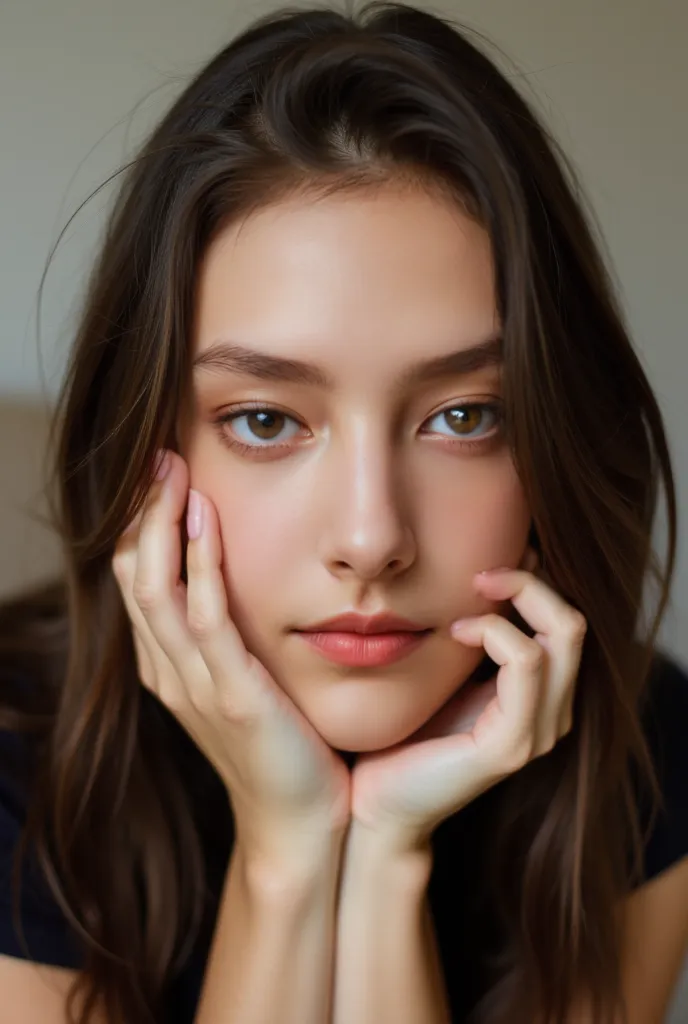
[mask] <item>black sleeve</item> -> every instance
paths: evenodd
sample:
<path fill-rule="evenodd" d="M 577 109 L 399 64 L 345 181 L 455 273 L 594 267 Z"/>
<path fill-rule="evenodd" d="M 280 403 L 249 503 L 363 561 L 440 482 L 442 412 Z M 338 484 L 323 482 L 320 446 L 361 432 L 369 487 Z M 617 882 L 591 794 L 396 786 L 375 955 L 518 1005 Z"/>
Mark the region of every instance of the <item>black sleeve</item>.
<path fill-rule="evenodd" d="M 644 858 L 644 882 L 652 879 L 688 854 L 688 672 L 669 655 L 658 654 L 652 671 L 647 702 L 643 710 L 644 727 L 665 804 L 659 811 L 645 847 Z M 641 824 L 648 823 L 646 799 L 641 795 Z"/>
<path fill-rule="evenodd" d="M 0 954 L 31 960 L 39 963 L 78 969 L 83 965 L 83 958 L 77 938 L 54 899 L 38 867 L 35 855 L 30 851 L 22 862 L 20 909 L 20 922 L 25 942 L 24 946 L 14 918 L 15 913 L 12 884 L 13 858 L 25 816 L 25 787 L 22 780 L 25 755 L 22 737 L 0 730 Z"/>

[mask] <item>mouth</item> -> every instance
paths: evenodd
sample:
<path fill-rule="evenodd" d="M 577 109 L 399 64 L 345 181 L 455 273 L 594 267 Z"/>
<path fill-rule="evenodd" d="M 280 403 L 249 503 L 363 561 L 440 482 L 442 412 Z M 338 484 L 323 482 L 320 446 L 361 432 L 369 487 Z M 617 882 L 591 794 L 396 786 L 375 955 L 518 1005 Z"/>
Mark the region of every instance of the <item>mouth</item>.
<path fill-rule="evenodd" d="M 400 631 L 377 633 L 369 633 L 326 631 L 294 631 L 320 655 L 335 663 L 351 667 L 376 667 L 388 665 L 410 655 L 414 651 L 433 633 L 434 628 L 414 631 Z"/>

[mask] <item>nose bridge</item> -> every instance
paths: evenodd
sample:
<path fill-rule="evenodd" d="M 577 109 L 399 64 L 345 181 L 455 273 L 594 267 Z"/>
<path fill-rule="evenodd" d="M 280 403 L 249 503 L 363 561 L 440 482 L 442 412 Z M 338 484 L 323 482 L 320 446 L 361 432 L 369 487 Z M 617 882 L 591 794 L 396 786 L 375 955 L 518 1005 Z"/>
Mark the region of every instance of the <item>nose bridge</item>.
<path fill-rule="evenodd" d="M 362 577 L 371 577 L 389 568 L 398 570 L 408 564 L 413 555 L 413 534 L 409 520 L 408 487 L 399 458 L 399 452 L 384 425 L 360 418 L 351 429 L 343 432 L 334 444 L 330 454 L 333 459 L 332 474 L 332 500 L 329 504 L 330 524 L 327 534 L 327 559 L 333 566 L 346 567 Z"/>

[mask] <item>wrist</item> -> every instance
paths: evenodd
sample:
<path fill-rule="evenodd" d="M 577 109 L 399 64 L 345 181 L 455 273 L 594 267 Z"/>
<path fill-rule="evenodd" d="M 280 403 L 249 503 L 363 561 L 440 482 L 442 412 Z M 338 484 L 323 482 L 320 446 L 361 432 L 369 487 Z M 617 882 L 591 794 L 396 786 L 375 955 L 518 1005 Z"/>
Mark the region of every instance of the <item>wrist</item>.
<path fill-rule="evenodd" d="M 338 872 L 344 845 L 345 831 L 325 831 L 300 835 L 259 835 L 254 832 L 249 840 L 237 832 L 236 847 L 236 856 L 240 859 L 242 872 L 246 885 L 253 894 L 268 897 L 279 897 L 310 890 L 330 881 Z"/>
<path fill-rule="evenodd" d="M 405 878 L 413 887 L 427 885 L 432 870 L 433 856 L 430 838 L 422 839 L 418 837 L 371 827 L 353 820 L 347 836 L 346 849 L 347 869 L 358 874 L 365 873 L 373 877 L 380 877 L 390 872 L 401 878 Z"/>

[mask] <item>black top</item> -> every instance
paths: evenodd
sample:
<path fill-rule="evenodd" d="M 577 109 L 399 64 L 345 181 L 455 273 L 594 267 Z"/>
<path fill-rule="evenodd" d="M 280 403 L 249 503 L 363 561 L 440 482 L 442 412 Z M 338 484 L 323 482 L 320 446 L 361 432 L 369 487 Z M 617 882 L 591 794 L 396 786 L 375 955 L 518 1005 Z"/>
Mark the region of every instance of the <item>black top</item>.
<path fill-rule="evenodd" d="M 479 880 L 490 835 L 484 832 L 493 789 L 441 824 L 433 835 L 433 866 L 428 895 L 455 1024 L 462 1022 L 485 988 L 481 962 L 493 934 L 488 893 L 480 889 Z M 659 654 L 656 660 L 643 719 L 666 802 L 666 812 L 660 815 L 645 848 L 644 879 L 650 879 L 688 854 L 688 709 L 688 672 L 674 661 Z M 164 1024 L 192 1024 L 200 992 L 204 969 L 231 842 L 219 848 L 214 837 L 232 835 L 231 813 L 227 804 L 227 821 L 218 821 L 216 808 L 208 822 L 209 875 L 211 890 L 210 924 L 167 993 Z M 22 891 L 22 926 L 34 961 L 76 969 L 81 966 L 81 955 L 69 927 L 39 876 L 30 873 Z M 0 771 L 0 954 L 25 958 L 13 925 L 10 886 L 11 859 L 24 815 L 24 799 L 16 775 Z M 20 737 L 0 731 L 0 760 L 6 761 L 5 755 L 22 752 Z M 197 776 L 207 782 L 208 763 L 189 740 L 183 756 L 196 760 Z M 171 730 L 183 730 L 156 700 L 161 715 L 169 716 Z"/>

